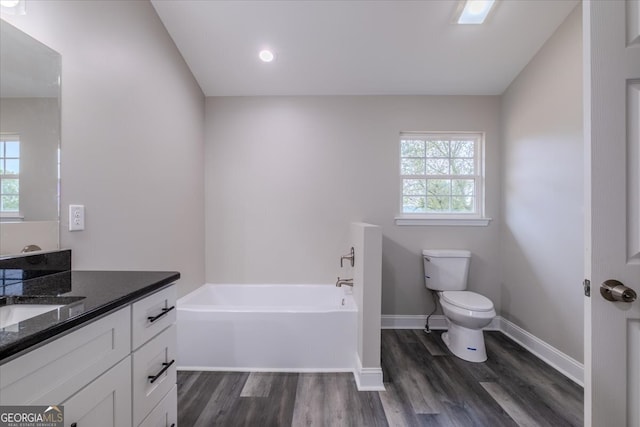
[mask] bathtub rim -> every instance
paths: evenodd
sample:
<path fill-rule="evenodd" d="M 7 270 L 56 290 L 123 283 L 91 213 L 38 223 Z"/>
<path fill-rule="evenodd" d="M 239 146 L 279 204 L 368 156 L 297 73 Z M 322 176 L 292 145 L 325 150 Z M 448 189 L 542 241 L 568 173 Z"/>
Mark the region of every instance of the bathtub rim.
<path fill-rule="evenodd" d="M 233 287 L 237 286 L 274 287 L 302 287 L 306 286 L 317 287 L 325 287 L 332 288 L 334 284 L 280 284 L 270 283 L 262 284 L 258 283 L 244 284 L 218 283 L 205 283 L 188 293 L 178 299 L 176 303 L 176 307 L 178 311 L 191 312 L 230 312 L 281 313 L 319 313 L 342 312 L 357 312 L 358 308 L 353 293 L 344 292 L 344 297 L 348 303 L 344 306 L 334 306 L 320 305 L 316 306 L 300 305 L 267 306 L 251 305 L 238 305 L 196 304 L 185 302 L 192 299 L 199 293 L 205 292 L 205 288 L 220 286 L 226 286 Z"/>

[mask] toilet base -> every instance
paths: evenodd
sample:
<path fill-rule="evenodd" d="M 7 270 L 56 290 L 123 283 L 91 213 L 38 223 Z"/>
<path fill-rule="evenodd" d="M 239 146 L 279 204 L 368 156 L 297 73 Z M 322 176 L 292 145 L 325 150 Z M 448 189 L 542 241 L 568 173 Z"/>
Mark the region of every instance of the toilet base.
<path fill-rule="evenodd" d="M 483 362 L 487 360 L 486 350 L 483 333 L 482 329 L 470 329 L 448 322 L 449 326 L 448 331 L 442 334 L 442 339 L 452 353 L 462 359 L 471 362 Z"/>

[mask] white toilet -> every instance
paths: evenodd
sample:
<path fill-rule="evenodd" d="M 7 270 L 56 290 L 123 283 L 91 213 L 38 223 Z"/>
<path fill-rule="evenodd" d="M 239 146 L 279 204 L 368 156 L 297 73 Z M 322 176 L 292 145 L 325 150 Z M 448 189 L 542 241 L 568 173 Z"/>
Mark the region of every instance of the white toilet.
<path fill-rule="evenodd" d="M 425 274 L 425 285 L 428 289 L 437 291 L 439 301 L 448 324 L 448 331 L 442 334 L 443 340 L 452 353 L 462 359 L 472 362 L 484 362 L 487 358 L 482 328 L 488 325 L 496 315 L 492 301 L 482 295 L 470 291 L 466 291 L 469 265 L 471 256 L 471 252 L 464 250 L 434 250 L 423 250 L 423 254 Z"/>

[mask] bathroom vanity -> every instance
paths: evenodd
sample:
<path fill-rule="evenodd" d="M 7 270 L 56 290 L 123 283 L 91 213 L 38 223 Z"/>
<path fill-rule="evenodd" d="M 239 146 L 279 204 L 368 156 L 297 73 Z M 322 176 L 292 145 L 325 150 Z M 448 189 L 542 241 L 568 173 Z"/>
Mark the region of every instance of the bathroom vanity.
<path fill-rule="evenodd" d="M 63 405 L 65 426 L 118 426 L 177 426 L 176 351 L 175 318 L 176 280 L 181 276 L 176 272 L 108 271 L 61 271 L 45 254 L 19 258 L 26 268 L 7 268 L 6 260 L 0 260 L 0 308 L 27 304 L 31 306 L 44 305 L 55 308 L 12 324 L 0 324 L 0 365 L 0 405 Z M 37 267 L 43 267 L 48 274 L 40 274 Z M 37 265 L 29 271 L 29 262 Z M 60 256 L 57 251 L 52 257 Z"/>
<path fill-rule="evenodd" d="M 181 276 L 176 272 L 103 271 L 71 271 L 71 251 L 55 251 L 0 258 L 0 405 L 63 405 L 64 425 L 79 427 L 92 426 L 130 427 L 147 426 L 168 427 L 177 424 L 175 348 L 176 292 L 174 282 Z M 60 107 L 61 55 L 0 18 L 0 71 L 1 139 L 7 161 L 3 185 L 5 201 L 0 228 L 0 256 L 21 253 L 36 247 L 51 250 L 59 248 L 60 177 Z"/>

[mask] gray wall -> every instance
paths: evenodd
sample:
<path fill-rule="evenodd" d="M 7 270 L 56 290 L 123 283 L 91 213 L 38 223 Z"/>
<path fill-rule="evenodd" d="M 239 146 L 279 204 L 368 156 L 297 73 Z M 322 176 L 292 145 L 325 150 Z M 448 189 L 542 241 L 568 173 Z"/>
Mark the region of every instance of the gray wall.
<path fill-rule="evenodd" d="M 60 128 L 60 116 L 57 98 L 1 98 L 0 103 L 0 132 L 20 134 L 20 212 L 26 221 L 58 220 L 58 171 L 57 162 Z"/>
<path fill-rule="evenodd" d="M 184 293 L 204 283 L 204 207 L 203 186 L 204 96 L 149 2 L 89 1 L 29 1 L 27 16 L 2 16 L 6 20 L 60 53 L 62 57 L 62 224 L 61 247 L 73 248 L 73 264 L 75 269 L 154 269 L 181 271 L 180 294 Z M 67 205 L 76 203 L 86 205 L 86 231 L 68 233 Z"/>
<path fill-rule="evenodd" d="M 578 6 L 511 85 L 503 96 L 502 174 L 503 203 L 501 308 L 503 316 L 577 360 L 583 361 L 583 316 L 582 311 L 583 247 L 583 194 L 582 49 L 581 7 Z"/>
<path fill-rule="evenodd" d="M 307 97 L 207 97 L 206 112 L 206 279 L 213 283 L 333 283 L 339 272 L 339 256 L 348 250 L 349 222 L 360 221 L 381 225 L 383 234 L 383 281 L 382 310 L 384 314 L 424 314 L 432 308 L 432 299 L 424 287 L 421 249 L 427 247 L 467 248 L 473 251 L 470 287 L 492 298 L 499 307 L 499 111 L 500 97 L 428 96 L 313 96 Z M 399 132 L 412 130 L 486 131 L 486 212 L 495 220 L 487 227 L 398 227 L 393 222 L 399 211 Z"/>

